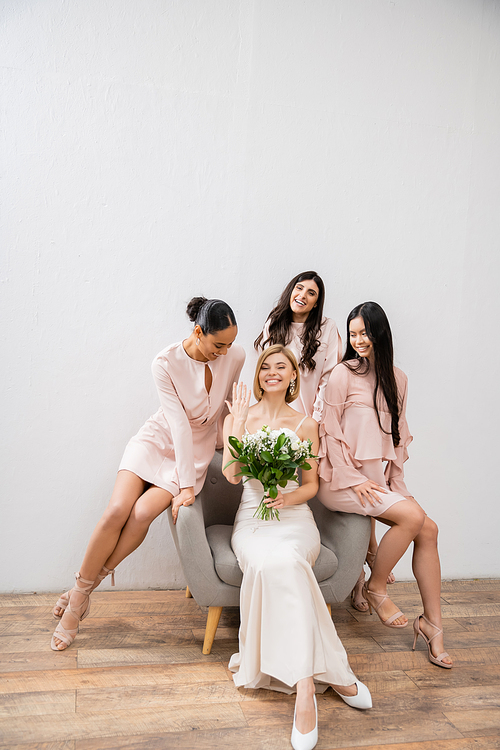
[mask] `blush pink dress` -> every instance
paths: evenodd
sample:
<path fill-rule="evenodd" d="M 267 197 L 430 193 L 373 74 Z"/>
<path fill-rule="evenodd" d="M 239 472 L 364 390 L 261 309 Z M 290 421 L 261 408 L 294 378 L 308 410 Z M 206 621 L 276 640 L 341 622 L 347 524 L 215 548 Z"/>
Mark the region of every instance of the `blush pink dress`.
<path fill-rule="evenodd" d="M 408 458 L 407 449 L 412 440 L 406 420 L 407 376 L 398 368 L 394 368 L 398 392 L 401 402 L 401 412 L 399 420 L 400 444 L 394 447 L 391 433 L 391 416 L 382 395 L 378 406 L 381 423 L 387 434 L 380 429 L 373 403 L 375 375 L 372 369 L 365 375 L 358 375 L 352 372 L 343 364 L 339 364 L 332 372 L 325 391 L 325 407 L 320 432 L 320 462 L 319 466 L 320 484 L 318 497 L 328 509 L 377 517 L 396 502 L 406 499 L 410 494 L 404 482 L 403 464 Z M 374 506 L 367 502 L 364 508 L 352 488 L 369 479 L 386 488 L 387 493 L 378 493 L 383 502 Z M 357 359 L 350 362 L 353 366 Z"/>
<path fill-rule="evenodd" d="M 153 375 L 160 399 L 160 407 L 129 442 L 125 450 L 119 469 L 131 471 L 144 480 L 175 495 L 184 487 L 193 487 L 196 495 L 203 486 L 208 466 L 215 452 L 219 422 L 224 417 L 225 401 L 232 396 L 233 383 L 238 381 L 245 357 L 243 347 L 234 344 L 226 353 L 212 362 L 206 363 L 191 359 L 180 342 L 168 346 L 155 357 L 152 364 Z M 205 369 L 208 365 L 212 373 L 212 386 L 208 395 L 205 385 Z"/>
<path fill-rule="evenodd" d="M 308 416 L 312 416 L 317 422 L 321 422 L 324 393 L 331 371 L 340 360 L 342 356 L 342 341 L 336 325 L 332 319 L 324 318 L 322 324 L 320 334 L 320 345 L 314 357 L 316 365 L 315 370 L 300 369 L 300 396 L 289 405 L 299 412 Z M 294 354 L 297 360 L 300 361 L 303 346 L 301 339 L 304 323 L 291 323 L 291 339 L 286 345 Z M 269 337 L 269 324 L 266 323 L 263 330 L 263 342 Z"/>

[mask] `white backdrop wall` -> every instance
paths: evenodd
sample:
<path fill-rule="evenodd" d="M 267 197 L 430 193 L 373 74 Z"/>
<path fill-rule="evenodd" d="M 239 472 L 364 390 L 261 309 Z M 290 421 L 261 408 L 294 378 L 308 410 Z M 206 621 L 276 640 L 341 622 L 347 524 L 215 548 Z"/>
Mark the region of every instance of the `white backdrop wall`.
<path fill-rule="evenodd" d="M 158 405 L 149 364 L 159 349 L 190 334 L 184 304 L 195 294 L 224 298 L 234 307 L 240 326 L 239 340 L 248 350 L 284 284 L 297 272 L 314 267 L 327 284 L 326 313 L 337 320 L 344 338 L 346 313 L 357 303 L 373 298 L 385 307 L 394 329 L 397 362 L 410 376 L 409 423 L 415 438 L 406 472 L 410 489 L 441 526 L 440 545 L 444 578 L 500 576 L 498 491 L 494 471 L 498 449 L 498 314 L 500 147 L 500 3 L 493 0 L 156 0 L 15 0 L 1 3 L 3 92 L 2 167 L 2 277 L 4 389 L 0 591 L 61 590 L 78 567 L 90 534 L 107 501 L 125 444 Z M 120 588 L 182 587 L 183 577 L 164 516 L 155 522 L 143 547 L 119 567 Z M 409 554 L 397 567 L 398 577 L 411 576 Z"/>

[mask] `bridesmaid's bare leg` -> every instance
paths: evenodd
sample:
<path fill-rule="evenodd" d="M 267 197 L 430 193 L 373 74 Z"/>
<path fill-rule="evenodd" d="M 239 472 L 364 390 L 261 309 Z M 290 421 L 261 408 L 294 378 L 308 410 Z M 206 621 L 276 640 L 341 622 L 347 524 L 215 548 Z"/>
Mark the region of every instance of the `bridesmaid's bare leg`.
<path fill-rule="evenodd" d="M 154 519 L 169 507 L 173 496 L 169 491 L 156 487 L 152 487 L 141 495 L 131 510 L 130 515 L 122 531 L 116 546 L 104 564 L 109 569 L 113 569 L 141 544 L 146 536 L 150 525 Z"/>
<path fill-rule="evenodd" d="M 91 581 L 96 581 L 98 575 L 118 543 L 120 536 L 134 505 L 145 489 L 145 482 L 132 472 L 123 470 L 118 472 L 110 502 L 91 536 L 80 571 L 81 578 Z M 74 611 L 78 612 L 86 600 L 85 596 L 72 590 L 68 596 Z M 63 614 L 61 620 L 62 627 L 73 630 L 76 626 L 76 617 L 66 610 Z M 56 637 L 55 642 L 56 647 L 64 649 L 66 645 Z M 55 614 L 61 616 L 60 608 L 56 608 Z"/>
<path fill-rule="evenodd" d="M 441 571 L 437 545 L 438 528 L 434 521 L 426 516 L 423 527 L 415 539 L 412 564 L 414 574 L 418 584 L 422 599 L 425 617 L 438 628 L 442 628 L 441 607 Z M 431 641 L 431 651 L 435 657 L 444 651 L 443 635 L 441 634 Z M 424 620 L 420 619 L 420 629 L 430 638 L 437 632 L 435 628 L 430 627 Z M 452 660 L 446 657 L 442 661 L 451 664 Z"/>
<path fill-rule="evenodd" d="M 382 516 L 376 517 L 391 527 L 383 537 L 380 543 L 371 576 L 366 586 L 368 590 L 380 594 L 387 594 L 387 578 L 392 569 L 404 553 L 410 544 L 414 540 L 424 524 L 425 514 L 421 507 L 415 502 L 411 500 L 403 500 L 392 505 Z M 380 607 L 378 612 L 384 621 L 399 610 L 390 599 L 386 599 Z M 405 615 L 394 620 L 394 624 L 404 624 L 408 622 Z M 371 602 L 376 605 L 381 599 L 373 597 Z"/>
<path fill-rule="evenodd" d="M 371 569 L 372 569 L 378 549 L 378 543 L 376 533 L 376 520 L 373 516 L 371 519 L 371 528 L 370 539 L 368 549 L 366 556 L 366 562 Z M 395 582 L 395 574 L 391 571 L 388 576 L 387 581 L 388 584 L 391 584 Z"/>

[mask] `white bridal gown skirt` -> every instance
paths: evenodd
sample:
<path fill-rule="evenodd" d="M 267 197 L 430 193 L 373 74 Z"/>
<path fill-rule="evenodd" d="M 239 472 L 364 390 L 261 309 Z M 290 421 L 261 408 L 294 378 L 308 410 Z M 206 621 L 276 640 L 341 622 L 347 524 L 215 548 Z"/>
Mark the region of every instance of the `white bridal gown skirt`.
<path fill-rule="evenodd" d="M 252 517 L 263 496 L 262 485 L 254 479 L 245 484 L 241 503 L 236 516 L 232 538 L 232 546 L 243 574 L 240 598 L 240 610 L 239 653 L 233 655 L 229 664 L 236 685 L 248 688 L 266 688 L 293 694 L 298 680 L 313 676 L 318 692 L 324 692 L 329 684 L 352 685 L 356 679 L 349 666 L 345 650 L 338 636 L 312 569 L 320 550 L 320 537 L 312 512 L 306 503 L 279 510 L 280 521 L 261 521 Z M 292 481 L 283 492 L 290 492 L 298 487 Z"/>

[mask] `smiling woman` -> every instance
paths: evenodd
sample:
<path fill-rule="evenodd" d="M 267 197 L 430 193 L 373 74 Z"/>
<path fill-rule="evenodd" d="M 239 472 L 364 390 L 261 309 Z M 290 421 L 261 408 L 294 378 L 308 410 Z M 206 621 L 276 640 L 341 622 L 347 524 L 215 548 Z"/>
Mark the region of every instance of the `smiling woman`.
<path fill-rule="evenodd" d="M 278 512 L 278 519 L 271 514 L 259 514 L 264 485 L 252 476 L 245 484 L 240 505 L 235 520 L 231 543 L 243 575 L 240 597 L 241 624 L 239 634 L 239 652 L 233 655 L 229 664 L 236 686 L 254 689 L 262 688 L 297 694 L 291 741 L 294 750 L 313 750 L 318 738 L 315 692 L 325 692 L 329 685 L 351 706 L 366 709 L 372 707 L 369 689 L 357 680 L 348 663 L 346 653 L 338 636 L 312 569 L 320 550 L 320 536 L 312 512 L 307 503 L 317 492 L 318 482 L 316 456 L 318 452 L 318 425 L 311 417 L 301 416 L 290 405 L 300 394 L 299 369 L 292 351 L 280 345 L 273 345 L 262 352 L 257 363 L 253 389 L 257 404 L 249 408 L 250 393 L 243 384 L 234 387 L 231 409 L 224 423 L 224 475 L 234 485 L 240 481 L 242 464 L 231 460 L 230 439 L 260 442 L 264 425 L 274 434 L 284 434 L 298 450 L 303 440 L 313 454 L 301 471 L 301 482 L 290 480 L 263 500 L 268 508 Z"/>
<path fill-rule="evenodd" d="M 284 289 L 277 304 L 269 314 L 263 330 L 254 342 L 255 349 L 259 351 L 274 344 L 280 344 L 289 348 L 297 359 L 302 379 L 300 395 L 292 408 L 320 422 L 323 408 L 323 395 L 329 375 L 334 366 L 340 361 L 342 344 L 335 322 L 328 318 L 323 317 L 323 310 L 325 291 L 323 280 L 315 271 L 306 271 L 294 277 Z"/>
<path fill-rule="evenodd" d="M 203 485 L 209 464 L 215 452 L 218 424 L 223 415 L 226 400 L 239 376 L 244 360 L 244 349 L 233 345 L 237 332 L 236 319 L 230 307 L 220 299 L 192 298 L 187 307 L 188 318 L 194 323 L 193 332 L 184 340 L 167 346 L 153 361 L 152 369 L 160 401 L 160 408 L 128 443 L 120 465 L 110 502 L 92 535 L 74 588 L 60 597 L 53 611 L 54 617 L 62 619 L 52 637 L 51 648 L 56 651 L 64 650 L 72 643 L 78 631 L 79 623 L 89 614 L 91 593 L 110 572 L 114 583 L 114 568 L 143 542 L 153 520 L 171 504 L 174 524 L 181 505 L 190 506 Z"/>

